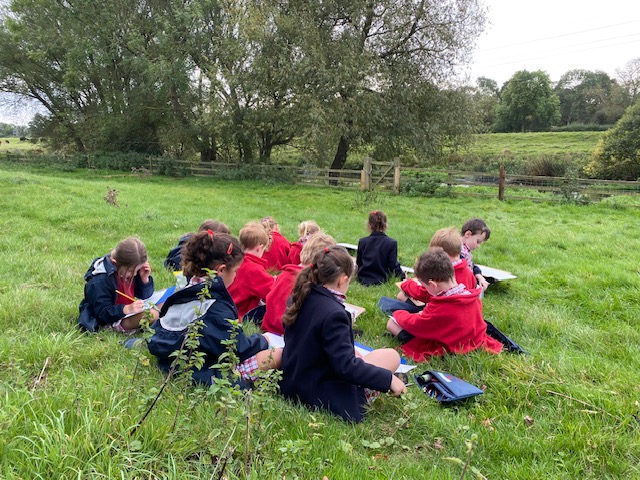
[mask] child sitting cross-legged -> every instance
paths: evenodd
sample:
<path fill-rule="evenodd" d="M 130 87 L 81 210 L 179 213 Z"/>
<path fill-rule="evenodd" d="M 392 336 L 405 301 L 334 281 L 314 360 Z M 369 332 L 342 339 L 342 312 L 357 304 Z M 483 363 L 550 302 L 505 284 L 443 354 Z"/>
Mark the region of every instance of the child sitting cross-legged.
<path fill-rule="evenodd" d="M 387 324 L 387 330 L 403 342 L 402 349 L 404 353 L 415 361 L 425 361 L 431 356 L 443 355 L 447 353 L 463 354 L 481 348 L 492 353 L 499 353 L 502 349 L 502 344 L 486 334 L 487 326 L 482 316 L 482 304 L 479 298 L 482 288 L 468 289 L 462 284 L 458 284 L 455 279 L 453 266 L 450 258 L 440 247 L 433 247 L 419 258 L 414 267 L 416 275 L 431 297 L 429 302 L 421 312 L 415 313 L 399 310 L 394 312 Z"/>
<path fill-rule="evenodd" d="M 381 391 L 390 391 L 396 396 L 407 390 L 404 384 L 394 373 L 400 362 L 398 353 L 391 348 L 375 350 L 362 358 L 355 354 L 351 315 L 344 308 L 345 297 L 354 269 L 353 259 L 343 247 L 333 246 L 317 251 L 310 264 L 299 273 L 291 297 L 291 302 L 283 316 L 285 345 L 282 360 L 283 377 L 280 386 L 284 396 L 312 407 L 324 408 L 346 420 L 358 422 L 363 419 L 366 405 Z"/>
<path fill-rule="evenodd" d="M 227 289 L 233 282 L 244 255 L 238 241 L 228 234 L 215 234 L 212 230 L 195 233 L 188 241 L 183 250 L 183 262 L 184 274 L 190 278 L 189 285 L 169 297 L 162 307 L 159 318 L 152 326 L 154 333 L 148 344 L 149 351 L 157 357 L 159 367 L 168 373 L 175 359 L 175 353 L 182 348 L 189 325 L 198 319 L 204 323 L 200 333 L 198 351 L 205 353 L 202 367 L 193 369 L 192 378 L 195 383 L 212 385 L 214 378 L 222 376 L 220 370 L 214 367 L 219 362 L 219 358 L 229 347 L 223 342 L 235 336 L 235 352 L 240 362 L 233 368 L 239 375 L 238 383 L 243 388 L 250 386 L 256 377 L 257 371 L 280 368 L 282 349 L 270 349 L 268 339 L 260 334 L 246 335 L 240 325 L 234 325 L 229 321 L 238 318 L 238 312 Z"/>

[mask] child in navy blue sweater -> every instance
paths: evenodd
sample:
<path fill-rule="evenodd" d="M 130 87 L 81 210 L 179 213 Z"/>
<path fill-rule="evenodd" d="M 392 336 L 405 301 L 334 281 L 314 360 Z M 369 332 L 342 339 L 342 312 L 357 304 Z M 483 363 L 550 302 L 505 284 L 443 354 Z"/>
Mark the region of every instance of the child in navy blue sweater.
<path fill-rule="evenodd" d="M 237 309 L 227 289 L 233 283 L 238 269 L 244 258 L 244 254 L 238 240 L 228 234 L 215 234 L 212 230 L 197 232 L 188 240 L 182 252 L 183 274 L 190 278 L 188 286 L 168 297 L 161 310 L 160 317 L 152 327 L 155 332 L 149 341 L 149 351 L 157 357 L 159 367 L 165 371 L 170 371 L 175 357 L 171 355 L 182 348 L 189 324 L 198 319 L 204 322 L 199 340 L 199 351 L 204 352 L 204 364 L 192 372 L 192 379 L 197 383 L 211 385 L 216 377 L 221 378 L 221 371 L 215 368 L 220 356 L 227 351 L 227 346 L 222 342 L 235 336 L 235 351 L 240 362 L 233 368 L 238 375 L 237 382 L 243 389 L 250 386 L 256 378 L 257 371 L 280 367 L 282 349 L 270 349 L 267 337 L 260 334 L 246 335 L 240 325 L 231 325 L 230 320 L 239 318 Z M 208 272 L 216 272 L 213 276 Z"/>
<path fill-rule="evenodd" d="M 374 350 L 364 357 L 358 357 L 355 352 L 351 317 L 344 308 L 345 296 L 354 268 L 352 259 L 344 247 L 334 246 L 324 249 L 313 256 L 312 264 L 301 271 L 296 281 L 291 297 L 291 302 L 283 317 L 285 345 L 282 357 L 283 377 L 281 383 L 281 391 L 285 397 L 299 401 L 308 406 L 324 408 L 346 420 L 358 422 L 363 419 L 366 404 L 379 392 L 391 390 L 394 395 L 399 395 L 406 390 L 404 383 L 393 374 L 400 362 L 398 353 L 392 349 Z"/>
<path fill-rule="evenodd" d="M 387 223 L 387 216 L 381 211 L 374 211 L 369 214 L 368 225 L 371 232 L 370 236 L 359 239 L 356 260 L 358 268 L 358 278 L 361 284 L 366 286 L 384 283 L 392 276 L 395 276 L 405 280 L 405 274 L 402 270 L 398 261 L 397 250 L 397 242 L 386 235 Z"/>

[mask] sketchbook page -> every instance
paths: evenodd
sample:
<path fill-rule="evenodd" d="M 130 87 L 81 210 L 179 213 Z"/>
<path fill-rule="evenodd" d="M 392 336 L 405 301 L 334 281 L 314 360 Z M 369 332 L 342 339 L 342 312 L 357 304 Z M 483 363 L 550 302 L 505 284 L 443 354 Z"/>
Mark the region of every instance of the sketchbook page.
<path fill-rule="evenodd" d="M 413 304 L 418 307 L 423 307 L 427 304 L 419 300 L 412 298 L 410 299 Z M 401 286 L 403 282 L 404 281 L 399 281 L 401 282 L 396 282 L 395 285 L 401 290 L 402 290 Z M 420 281 L 416 278 L 410 278 L 412 279 L 408 279 L 415 282 L 420 285 L 422 285 Z"/>
<path fill-rule="evenodd" d="M 285 344 L 283 336 L 275 334 L 270 332 L 263 333 L 268 339 L 270 347 L 278 348 L 282 348 L 286 345 Z"/>
<path fill-rule="evenodd" d="M 345 309 L 351 316 L 354 320 L 360 315 L 366 311 L 365 308 L 355 305 L 347 303 L 344 304 Z"/>
<path fill-rule="evenodd" d="M 416 366 L 407 364 L 405 359 L 401 357 L 401 362 L 399 366 L 394 373 L 406 373 L 417 367 Z M 356 352 L 357 352 L 364 357 L 373 350 L 373 349 L 358 342 L 354 342 Z"/>
<path fill-rule="evenodd" d="M 482 265 L 476 264 L 477 267 L 479 267 L 483 276 L 493 278 L 498 281 L 501 281 L 518 278 L 510 272 L 490 267 Z"/>

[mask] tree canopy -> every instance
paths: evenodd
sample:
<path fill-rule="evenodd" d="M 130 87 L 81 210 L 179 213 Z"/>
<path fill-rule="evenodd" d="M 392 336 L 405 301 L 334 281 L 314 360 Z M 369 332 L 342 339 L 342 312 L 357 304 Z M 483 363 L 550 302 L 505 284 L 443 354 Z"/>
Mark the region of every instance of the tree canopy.
<path fill-rule="evenodd" d="M 106 4 L 88 1 L 12 0 L 0 24 L 0 89 L 38 100 L 48 113 L 38 119 L 38 130 L 61 145 L 73 145 L 78 150 L 135 150 L 141 152 L 187 154 L 197 151 L 203 160 L 212 160 L 222 154 L 248 161 L 268 161 L 273 147 L 297 141 L 338 168 L 343 166 L 350 148 L 363 142 L 374 146 L 379 156 L 389 156 L 410 148 L 430 149 L 430 154 L 460 142 L 471 129 L 466 96 L 447 82 L 470 52 L 485 23 L 484 11 L 477 0 L 331 0 L 325 3 L 309 0 L 272 1 L 216 0 L 152 2 L 115 0 Z"/>
<path fill-rule="evenodd" d="M 496 111 L 496 130 L 504 132 L 546 131 L 552 124 L 558 120 L 560 115 L 558 98 L 551 88 L 551 82 L 548 75 L 540 70 L 531 72 L 524 70 L 515 73 L 503 86 L 500 94 L 501 100 Z"/>

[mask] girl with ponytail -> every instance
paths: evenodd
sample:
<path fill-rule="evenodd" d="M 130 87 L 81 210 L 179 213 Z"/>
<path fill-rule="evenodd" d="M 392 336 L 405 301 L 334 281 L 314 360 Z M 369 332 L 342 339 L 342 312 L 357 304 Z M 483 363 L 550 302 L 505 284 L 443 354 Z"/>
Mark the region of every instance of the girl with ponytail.
<path fill-rule="evenodd" d="M 285 397 L 299 401 L 308 406 L 326 409 L 348 421 L 358 422 L 363 419 L 367 403 L 380 391 L 391 391 L 393 395 L 399 395 L 406 390 L 404 383 L 393 374 L 400 362 L 398 353 L 392 349 L 375 350 L 362 359 L 355 355 L 351 317 L 344 307 L 347 291 L 354 269 L 353 259 L 343 247 L 331 246 L 316 253 L 310 264 L 300 272 L 293 290 L 290 303 L 282 319 L 285 326 L 285 345 L 282 358 L 283 377 L 281 383 L 281 391 Z"/>

